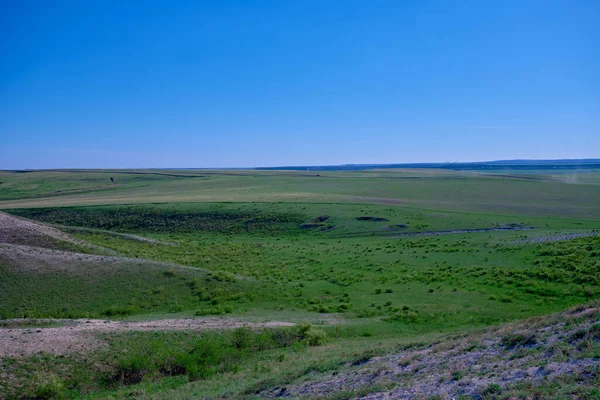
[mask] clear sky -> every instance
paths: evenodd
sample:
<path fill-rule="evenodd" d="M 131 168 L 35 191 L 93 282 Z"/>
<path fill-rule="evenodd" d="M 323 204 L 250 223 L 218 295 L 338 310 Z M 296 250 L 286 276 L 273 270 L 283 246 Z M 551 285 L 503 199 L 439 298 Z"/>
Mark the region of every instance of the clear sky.
<path fill-rule="evenodd" d="M 0 1 L 0 168 L 223 167 L 465 161 L 523 158 L 600 158 L 600 1 L 502 0 L 284 1 L 79 1 Z"/>

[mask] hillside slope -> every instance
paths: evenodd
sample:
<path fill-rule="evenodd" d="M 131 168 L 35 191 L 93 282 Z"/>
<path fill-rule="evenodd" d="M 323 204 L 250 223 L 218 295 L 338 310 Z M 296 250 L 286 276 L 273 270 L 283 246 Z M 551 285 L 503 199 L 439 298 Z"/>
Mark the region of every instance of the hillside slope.
<path fill-rule="evenodd" d="M 253 284 L 246 280 L 237 282 L 234 277 L 224 281 L 222 276 L 213 276 L 209 271 L 175 264 L 129 257 L 109 256 L 113 251 L 78 240 L 53 227 L 0 212 L 0 318 L 85 318 L 159 312 L 172 312 L 209 307 L 212 300 L 226 302 L 229 296 L 237 296 L 248 291 Z"/>
<path fill-rule="evenodd" d="M 260 397 L 307 398 L 422 399 L 479 399 L 484 398 L 523 399 L 598 398 L 600 378 L 600 302 L 590 305 L 577 307 L 567 312 L 505 325 L 482 332 L 431 344 L 424 344 L 379 357 L 367 358 L 347 364 L 335 371 L 316 378 L 305 377 L 305 381 L 263 392 Z"/>
<path fill-rule="evenodd" d="M 73 244 L 78 242 L 68 235 L 56 229 L 44 224 L 37 222 L 21 218 L 2 212 L 0 212 L 0 243 L 8 244 L 25 245 L 54 248 L 61 244 L 68 243 Z"/>

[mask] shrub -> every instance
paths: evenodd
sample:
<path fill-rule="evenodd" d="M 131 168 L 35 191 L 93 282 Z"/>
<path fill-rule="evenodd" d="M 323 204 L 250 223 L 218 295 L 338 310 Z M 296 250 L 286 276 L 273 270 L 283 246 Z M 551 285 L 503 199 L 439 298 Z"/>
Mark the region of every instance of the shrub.
<path fill-rule="evenodd" d="M 302 323 L 295 326 L 302 340 L 306 342 L 309 346 L 318 346 L 324 343 L 326 337 L 326 333 L 322 330 L 314 327 L 308 323 Z"/>
<path fill-rule="evenodd" d="M 366 318 L 371 317 L 375 315 L 375 312 L 371 310 L 368 308 L 361 308 L 356 311 L 356 316 L 359 318 Z"/>
<path fill-rule="evenodd" d="M 249 348 L 253 343 L 253 334 L 252 330 L 248 327 L 243 327 L 235 329 L 233 332 L 231 343 L 233 347 L 239 350 Z"/>
<path fill-rule="evenodd" d="M 197 310 L 195 314 L 197 316 L 218 315 L 222 315 L 231 313 L 233 312 L 233 308 L 232 307 L 228 305 L 222 306 L 215 305 L 213 306 L 207 307 Z"/>
<path fill-rule="evenodd" d="M 402 310 L 398 312 L 397 312 L 390 317 L 389 317 L 384 320 L 389 321 L 398 322 L 413 323 L 417 321 L 419 317 L 418 313 L 413 311 L 407 310 Z"/>
<path fill-rule="evenodd" d="M 104 315 L 109 316 L 122 316 L 127 315 L 134 314 L 136 310 L 135 307 L 130 305 L 131 306 L 112 306 L 103 312 Z"/>
<path fill-rule="evenodd" d="M 318 346 L 322 345 L 325 341 L 326 337 L 326 333 L 322 330 L 315 328 L 311 329 L 305 333 L 305 339 L 310 346 Z"/>
<path fill-rule="evenodd" d="M 127 385 L 135 384 L 141 382 L 148 373 L 150 369 L 152 369 L 152 364 L 148 362 L 146 355 L 140 352 L 135 351 L 125 355 L 118 359 L 118 363 L 116 371 L 112 379 L 120 384 Z"/>
<path fill-rule="evenodd" d="M 596 323 L 590 327 L 588 331 L 592 339 L 600 339 L 600 323 Z"/>
<path fill-rule="evenodd" d="M 485 395 L 499 394 L 501 392 L 501 388 L 499 384 L 494 383 L 490 383 L 484 390 L 482 394 Z"/>
<path fill-rule="evenodd" d="M 537 343 L 537 339 L 534 333 L 527 332 L 525 333 L 519 333 L 511 334 L 504 336 L 501 340 L 501 344 L 505 347 L 510 349 L 514 348 L 518 346 L 528 346 L 533 345 Z"/>
<path fill-rule="evenodd" d="M 232 273 L 224 271 L 219 271 L 215 272 L 212 272 L 210 275 L 211 279 L 221 282 L 236 282 L 237 280 L 235 276 Z"/>
<path fill-rule="evenodd" d="M 32 392 L 32 398 L 41 399 L 48 399 L 63 398 L 65 387 L 64 382 L 56 375 L 52 373 L 39 373 L 34 376 L 34 388 Z"/>
<path fill-rule="evenodd" d="M 466 371 L 456 370 L 452 372 L 452 378 L 454 381 L 458 381 L 462 379 L 466 374 Z"/>
<path fill-rule="evenodd" d="M 577 331 L 576 331 L 570 336 L 569 340 L 572 341 L 577 341 L 582 339 L 586 336 L 587 332 L 587 331 L 582 329 Z"/>

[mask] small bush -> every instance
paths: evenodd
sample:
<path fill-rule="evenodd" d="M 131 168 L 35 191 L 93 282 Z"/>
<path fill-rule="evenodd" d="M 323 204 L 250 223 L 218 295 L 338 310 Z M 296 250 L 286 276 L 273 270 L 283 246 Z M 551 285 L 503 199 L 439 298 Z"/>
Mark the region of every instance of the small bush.
<path fill-rule="evenodd" d="M 582 329 L 575 332 L 570 336 L 569 340 L 572 341 L 578 341 L 582 339 L 587 335 L 587 331 Z"/>
<path fill-rule="evenodd" d="M 129 385 L 136 384 L 142 381 L 152 367 L 148 362 L 145 355 L 138 352 L 133 352 L 120 358 L 118 361 L 116 372 L 113 376 L 113 380 L 123 385 Z"/>
<path fill-rule="evenodd" d="M 305 333 L 305 339 L 310 346 L 318 346 L 322 345 L 325 341 L 326 337 L 326 333 L 322 330 L 315 328 L 311 329 Z"/>
<path fill-rule="evenodd" d="M 504 336 L 501 340 L 501 344 L 505 347 L 510 349 L 514 348 L 518 346 L 529 346 L 533 345 L 537 343 L 537 339 L 534 333 L 526 332 L 528 333 L 519 333 L 511 334 Z"/>
<path fill-rule="evenodd" d="M 318 307 L 318 312 L 321 313 L 329 313 L 331 312 L 330 308 L 324 305 L 322 305 Z"/>
<path fill-rule="evenodd" d="M 389 317 L 384 320 L 389 321 L 397 322 L 412 323 L 417 322 L 419 318 L 419 314 L 416 312 L 409 310 L 404 310 L 397 312 L 390 317 Z"/>
<path fill-rule="evenodd" d="M 121 316 L 134 314 L 136 310 L 135 307 L 131 306 L 111 306 L 111 307 L 104 311 L 103 314 L 107 316 Z"/>
<path fill-rule="evenodd" d="M 34 376 L 34 388 L 31 394 L 33 398 L 40 399 L 54 399 L 63 398 L 63 394 L 65 389 L 65 385 L 63 381 L 56 375 L 52 373 L 39 373 Z"/>
<path fill-rule="evenodd" d="M 217 315 L 221 315 L 228 314 L 233 312 L 233 308 L 232 307 L 228 305 L 222 306 L 215 305 L 215 306 L 206 307 L 196 311 L 195 315 L 198 316 Z"/>
<path fill-rule="evenodd" d="M 371 317 L 375 315 L 375 312 L 371 310 L 368 308 L 363 308 L 356 310 L 356 316 L 359 318 L 366 318 Z"/>
<path fill-rule="evenodd" d="M 224 271 L 219 271 L 215 272 L 212 272 L 210 275 L 211 279 L 221 282 L 236 282 L 237 280 L 235 276 L 231 273 Z"/>
<path fill-rule="evenodd" d="M 253 343 L 254 336 L 252 330 L 248 327 L 241 327 L 233 331 L 231 343 L 233 347 L 239 350 L 249 348 Z"/>
<path fill-rule="evenodd" d="M 501 392 L 501 388 L 499 384 L 491 383 L 484 389 L 484 390 L 482 394 L 485 395 L 489 395 L 498 394 Z"/>
<path fill-rule="evenodd" d="M 320 329 L 314 327 L 308 323 L 297 324 L 296 328 L 299 334 L 303 341 L 305 341 L 308 345 L 313 346 L 318 346 L 324 343 L 326 337 L 326 333 Z"/>
<path fill-rule="evenodd" d="M 600 323 L 596 323 L 590 327 L 588 331 L 591 338 L 594 339 L 600 339 Z"/>
<path fill-rule="evenodd" d="M 452 372 L 452 379 L 455 381 L 459 381 L 466 375 L 466 371 L 456 370 Z"/>

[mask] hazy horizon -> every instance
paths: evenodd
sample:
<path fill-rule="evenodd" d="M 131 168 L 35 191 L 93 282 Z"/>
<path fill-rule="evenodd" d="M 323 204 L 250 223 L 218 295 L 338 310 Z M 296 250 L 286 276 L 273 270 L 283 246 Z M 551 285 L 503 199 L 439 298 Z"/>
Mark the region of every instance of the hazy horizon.
<path fill-rule="evenodd" d="M 179 167 L 175 166 L 163 167 L 154 167 L 116 168 L 71 168 L 67 167 L 63 168 L 22 168 L 0 169 L 0 171 L 26 171 L 63 170 L 120 170 L 124 169 L 143 170 L 192 170 L 196 169 L 201 170 L 244 170 L 267 169 L 280 169 L 317 168 L 334 169 L 337 167 L 354 167 L 402 166 L 403 169 L 413 165 L 418 166 L 428 166 L 424 168 L 431 168 L 436 165 L 443 166 L 447 164 L 455 165 L 484 164 L 490 164 L 499 163 L 499 167 L 506 167 L 513 163 L 516 165 L 525 165 L 529 164 L 537 166 L 555 163 L 561 166 L 569 165 L 578 166 L 589 164 L 596 164 L 600 163 L 600 158 L 584 158 L 582 159 L 520 159 L 494 160 L 462 161 L 435 162 L 433 163 L 424 162 L 404 163 L 356 163 L 309 165 L 305 164 L 301 165 L 282 165 L 268 166 L 246 167 Z"/>

